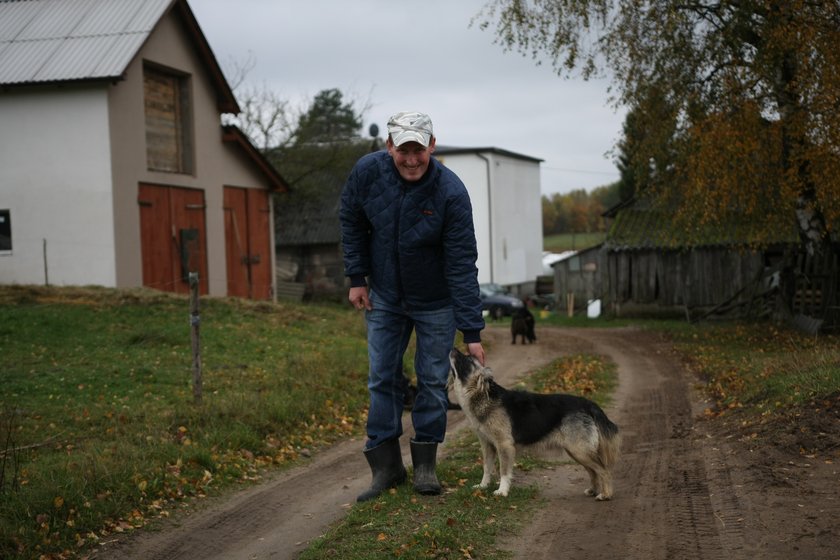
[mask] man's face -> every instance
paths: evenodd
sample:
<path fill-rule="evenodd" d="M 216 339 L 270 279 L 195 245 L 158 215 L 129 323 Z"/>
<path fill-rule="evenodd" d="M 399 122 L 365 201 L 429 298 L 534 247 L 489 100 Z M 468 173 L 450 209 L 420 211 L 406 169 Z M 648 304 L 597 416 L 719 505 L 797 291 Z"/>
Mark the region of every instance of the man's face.
<path fill-rule="evenodd" d="M 412 182 L 417 181 L 422 178 L 428 168 L 432 152 L 433 154 L 436 138 L 432 137 L 429 147 L 425 147 L 417 142 L 407 142 L 399 146 L 394 146 L 390 139 L 388 141 L 388 150 L 400 175 L 404 180 Z"/>

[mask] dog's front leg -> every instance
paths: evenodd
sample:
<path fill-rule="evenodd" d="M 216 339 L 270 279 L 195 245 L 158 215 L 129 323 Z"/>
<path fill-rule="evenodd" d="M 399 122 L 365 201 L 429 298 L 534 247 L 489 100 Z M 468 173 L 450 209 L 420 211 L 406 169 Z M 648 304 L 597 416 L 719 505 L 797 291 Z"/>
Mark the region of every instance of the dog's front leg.
<path fill-rule="evenodd" d="M 507 496 L 512 482 L 513 470 L 515 459 L 515 444 L 511 441 L 503 441 L 498 445 L 497 452 L 499 457 L 500 471 L 500 483 L 498 489 L 494 491 L 494 495 Z"/>
<path fill-rule="evenodd" d="M 488 487 L 492 481 L 493 473 L 495 469 L 496 455 L 496 450 L 492 443 L 485 437 L 479 433 L 479 442 L 481 447 L 483 464 L 483 476 L 481 482 L 477 485 L 475 487 L 483 489 Z"/>

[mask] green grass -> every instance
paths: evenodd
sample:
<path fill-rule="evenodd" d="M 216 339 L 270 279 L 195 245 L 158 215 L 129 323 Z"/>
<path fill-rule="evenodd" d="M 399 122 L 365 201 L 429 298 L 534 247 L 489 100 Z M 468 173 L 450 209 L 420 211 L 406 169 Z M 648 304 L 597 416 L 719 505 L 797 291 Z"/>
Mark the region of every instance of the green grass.
<path fill-rule="evenodd" d="M 0 558 L 54 558 L 78 556 L 113 534 L 183 509 L 202 496 L 219 494 L 293 463 L 300 453 L 363 432 L 367 403 L 367 355 L 362 316 L 347 306 L 255 303 L 231 299 L 202 299 L 201 322 L 204 398 L 200 406 L 193 403 L 188 299 L 151 291 L 0 286 L 0 491 Z M 353 507 L 348 518 L 304 554 L 362 559 L 373 547 L 382 555 L 505 558 L 496 548 L 496 515 L 526 523 L 529 509 L 540 505 L 538 489 L 516 486 L 508 502 L 470 488 L 481 478 L 476 441 L 467 436 L 440 465 L 447 492 L 439 498 L 417 498 L 407 487 L 372 503 Z M 682 322 L 648 321 L 636 323 L 668 334 L 715 399 L 715 415 L 736 409 L 764 417 L 840 393 L 840 345 L 837 337 L 812 338 L 765 324 L 689 324 Z M 533 373 L 532 388 L 578 392 L 605 404 L 615 372 L 597 356 L 571 356 Z M 550 314 L 537 325 L 610 327 L 634 324 L 626 320 L 567 318 Z M 540 468 L 540 464 L 522 460 L 517 469 Z"/>
<path fill-rule="evenodd" d="M 668 329 L 678 350 L 689 359 L 692 367 L 699 376 L 707 381 L 706 390 L 715 400 L 717 412 L 747 408 L 757 415 L 769 409 L 809 406 L 812 401 L 839 394 L 840 390 L 840 338 L 833 336 L 816 337 L 785 328 L 759 323 L 729 323 L 725 324 L 706 324 Z"/>
<path fill-rule="evenodd" d="M 123 292 L 91 288 L 65 289 L 2 287 L 0 295 L 0 377 L 0 558 L 35 557 L 80 549 L 130 525 L 134 527 L 169 511 L 186 498 L 200 497 L 257 477 L 263 468 L 282 466 L 297 458 L 300 450 L 362 432 L 367 402 L 366 347 L 362 317 L 342 307 L 258 304 L 233 300 L 209 299 L 200 303 L 203 371 L 203 404 L 193 403 L 188 299 L 145 291 Z"/>
<path fill-rule="evenodd" d="M 593 233 L 573 233 L 549 235 L 543 238 L 543 250 L 557 253 L 569 250 L 578 250 L 590 248 L 604 241 L 607 233 L 601 232 Z"/>
<path fill-rule="evenodd" d="M 498 547 L 498 537 L 514 535 L 543 503 L 538 487 L 514 485 L 507 498 L 493 496 L 494 485 L 487 489 L 478 489 L 474 487 L 482 478 L 481 452 L 475 435 L 468 429 L 452 441 L 447 442 L 448 455 L 438 462 L 437 474 L 445 491 L 439 497 L 422 497 L 414 493 L 409 482 L 371 502 L 353 505 L 348 515 L 308 547 L 299 558 L 303 560 L 330 558 L 346 560 L 452 558 L 507 559 L 514 555 Z M 534 373 L 522 383 L 522 388 L 543 392 L 565 391 L 583 395 L 605 404 L 617 381 L 615 364 L 601 357 L 582 355 L 560 357 Z M 549 467 L 551 462 L 526 456 L 517 456 L 516 470 L 527 471 Z"/>
<path fill-rule="evenodd" d="M 542 502 L 535 486 L 515 486 L 506 499 L 493 496 L 491 487 L 485 490 L 472 488 L 482 477 L 479 445 L 473 434 L 467 430 L 452 444 L 453 450 L 438 466 L 437 475 L 445 491 L 438 497 L 419 496 L 413 490 L 410 481 L 372 501 L 354 505 L 346 517 L 313 543 L 298 557 L 302 560 L 333 558 L 348 560 L 443 558 L 472 558 L 493 559 L 510 558 L 511 554 L 497 549 L 496 542 L 500 535 L 507 535 L 516 530 Z"/>

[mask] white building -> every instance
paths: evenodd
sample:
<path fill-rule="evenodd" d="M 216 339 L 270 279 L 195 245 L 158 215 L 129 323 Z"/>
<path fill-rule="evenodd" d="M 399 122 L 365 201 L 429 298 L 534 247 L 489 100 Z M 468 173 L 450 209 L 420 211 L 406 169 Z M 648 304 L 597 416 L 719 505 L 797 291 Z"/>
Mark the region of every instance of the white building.
<path fill-rule="evenodd" d="M 466 185 L 471 197 L 478 247 L 479 283 L 499 283 L 519 293 L 532 294 L 537 277 L 543 273 L 543 249 L 540 166 L 542 160 L 496 148 L 458 148 L 437 146 L 434 156 L 456 173 Z"/>
<path fill-rule="evenodd" d="M 283 179 L 237 128 L 221 125 L 220 114 L 239 112 L 238 104 L 186 0 L 34 0 L 23 2 L 0 2 L 0 284 L 102 285 L 108 287 L 147 287 L 176 292 L 188 292 L 187 273 L 199 272 L 201 294 L 267 299 L 274 294 L 274 245 L 270 191 L 287 189 Z"/>

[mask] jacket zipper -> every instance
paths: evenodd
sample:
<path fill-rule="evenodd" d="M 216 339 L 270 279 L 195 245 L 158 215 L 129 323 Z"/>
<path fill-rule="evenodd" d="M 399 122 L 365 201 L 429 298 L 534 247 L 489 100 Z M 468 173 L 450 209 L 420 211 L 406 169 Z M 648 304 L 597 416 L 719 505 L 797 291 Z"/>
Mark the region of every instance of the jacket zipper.
<path fill-rule="evenodd" d="M 400 245 L 400 220 L 403 206 L 406 194 L 406 185 L 401 183 L 398 203 L 396 207 L 394 223 L 395 224 L 394 233 L 394 259 L 396 267 L 396 286 L 400 304 L 405 308 L 405 302 L 402 279 L 399 247 Z"/>

